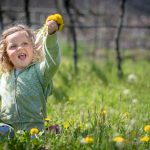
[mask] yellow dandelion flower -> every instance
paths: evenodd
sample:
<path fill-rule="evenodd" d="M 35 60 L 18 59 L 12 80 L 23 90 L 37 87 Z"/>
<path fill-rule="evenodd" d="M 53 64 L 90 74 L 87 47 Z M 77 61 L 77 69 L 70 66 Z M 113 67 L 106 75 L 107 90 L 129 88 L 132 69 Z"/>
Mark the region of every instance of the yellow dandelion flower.
<path fill-rule="evenodd" d="M 146 132 L 150 132 L 150 125 L 146 125 L 144 128 L 145 133 Z"/>
<path fill-rule="evenodd" d="M 59 26 L 58 30 L 61 31 L 64 25 L 64 21 L 61 15 L 59 14 L 54 14 L 49 16 L 48 16 L 46 20 L 46 24 L 48 21 L 54 20 L 52 21 L 56 21 Z"/>
<path fill-rule="evenodd" d="M 67 129 L 69 128 L 69 122 L 67 122 L 64 124 L 64 128 Z"/>
<path fill-rule="evenodd" d="M 144 142 L 149 142 L 150 141 L 150 137 L 149 136 L 145 136 L 139 139 L 141 140 L 139 141 Z"/>
<path fill-rule="evenodd" d="M 94 142 L 94 141 L 93 137 L 89 136 L 87 136 L 81 140 L 81 143 L 86 144 L 90 144 Z"/>
<path fill-rule="evenodd" d="M 51 119 L 47 117 L 48 118 L 43 119 L 48 122 L 51 120 Z"/>
<path fill-rule="evenodd" d="M 31 135 L 35 135 L 38 134 L 39 130 L 36 128 L 31 128 L 30 133 Z"/>
<path fill-rule="evenodd" d="M 124 140 L 125 139 L 119 136 L 116 137 L 112 139 L 114 140 L 112 141 L 117 142 L 123 142 Z"/>

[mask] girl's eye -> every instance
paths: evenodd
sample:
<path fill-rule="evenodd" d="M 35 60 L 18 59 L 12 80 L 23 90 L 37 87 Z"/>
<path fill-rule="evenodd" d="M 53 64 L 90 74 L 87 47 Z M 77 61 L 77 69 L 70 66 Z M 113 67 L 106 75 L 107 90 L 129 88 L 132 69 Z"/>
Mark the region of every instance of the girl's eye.
<path fill-rule="evenodd" d="M 17 47 L 17 45 L 13 45 L 9 46 L 9 49 L 13 49 Z"/>
<path fill-rule="evenodd" d="M 21 45 L 25 46 L 28 45 L 28 44 L 29 43 L 25 42 Z"/>

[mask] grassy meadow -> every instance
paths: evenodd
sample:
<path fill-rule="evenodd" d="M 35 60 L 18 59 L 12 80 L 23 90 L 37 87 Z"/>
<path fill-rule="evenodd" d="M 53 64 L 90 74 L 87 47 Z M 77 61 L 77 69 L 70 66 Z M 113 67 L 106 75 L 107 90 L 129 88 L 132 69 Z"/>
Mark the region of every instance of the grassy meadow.
<path fill-rule="evenodd" d="M 129 58 L 123 61 L 123 69 L 124 75 L 122 79 L 117 78 L 116 62 L 112 59 L 107 60 L 79 57 L 78 68 L 78 74 L 76 74 L 73 68 L 73 61 L 70 55 L 63 56 L 61 65 L 57 73 L 54 78 L 54 86 L 53 95 L 49 97 L 47 105 L 48 117 L 46 120 L 45 125 L 47 128 L 45 141 L 43 140 L 42 133 L 36 134 L 37 138 L 30 139 L 29 133 L 18 133 L 14 139 L 1 143 L 0 147 L 18 149 L 41 149 L 44 145 L 45 149 L 58 150 L 150 150 L 150 61 L 143 59 L 133 60 Z"/>
<path fill-rule="evenodd" d="M 150 94 L 149 96 L 150 88 L 150 65 L 148 61 L 141 60 L 137 61 L 127 60 L 123 62 L 124 77 L 122 79 L 118 79 L 117 75 L 116 64 L 113 62 L 103 62 L 99 61 L 95 62 L 82 59 L 79 63 L 79 70 L 78 75 L 75 75 L 69 61 L 65 57 L 60 68 L 55 77 L 55 88 L 53 96 L 48 100 L 48 113 L 52 123 L 60 125 L 63 129 L 63 134 L 57 137 L 53 136 L 53 141 L 50 137 L 49 142 L 53 149 L 99 149 L 103 150 L 122 149 L 150 149 L 150 141 L 149 137 L 150 133 L 150 129 L 145 131 L 144 127 L 150 128 Z"/>

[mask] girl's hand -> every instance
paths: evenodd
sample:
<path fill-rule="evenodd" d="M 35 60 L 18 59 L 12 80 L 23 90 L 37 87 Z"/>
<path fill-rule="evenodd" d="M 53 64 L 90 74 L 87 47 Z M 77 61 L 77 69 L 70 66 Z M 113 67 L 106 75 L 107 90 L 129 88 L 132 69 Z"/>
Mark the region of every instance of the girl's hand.
<path fill-rule="evenodd" d="M 52 34 L 56 32 L 58 30 L 58 26 L 57 22 L 56 22 L 52 20 L 48 21 L 47 21 L 46 25 L 48 26 L 48 34 Z"/>
<path fill-rule="evenodd" d="M 56 32 L 57 31 L 61 31 L 62 30 L 64 25 L 64 21 L 61 15 L 59 14 L 55 14 L 48 16 L 46 20 L 46 25 L 48 25 L 49 30 L 49 34 L 52 34 Z M 57 28 L 56 26 L 57 23 Z"/>

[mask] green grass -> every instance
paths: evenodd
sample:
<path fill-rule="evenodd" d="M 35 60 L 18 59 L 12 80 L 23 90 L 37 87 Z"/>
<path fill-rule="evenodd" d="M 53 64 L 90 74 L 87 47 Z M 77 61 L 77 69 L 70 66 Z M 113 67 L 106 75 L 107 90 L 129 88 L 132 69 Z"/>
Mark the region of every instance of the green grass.
<path fill-rule="evenodd" d="M 149 142 L 147 143 L 140 142 L 141 137 L 146 135 L 143 129 L 145 125 L 150 124 L 150 94 L 149 96 L 150 88 L 150 65 L 148 61 L 141 60 L 139 61 L 134 61 L 128 60 L 123 62 L 124 77 L 118 80 L 116 66 L 114 62 L 100 62 L 102 61 L 93 62 L 85 59 L 79 60 L 79 73 L 75 74 L 70 62 L 68 59 L 64 58 L 61 66 L 55 77 L 54 82 L 55 87 L 53 96 L 50 97 L 48 101 L 48 114 L 52 120 L 51 124 L 58 124 L 63 127 L 64 124 L 69 123 L 69 128 L 63 132 L 65 133 L 59 135 L 58 139 L 52 139 L 48 142 L 52 147 L 52 149 L 58 149 L 62 147 L 61 149 L 103 149 L 101 150 L 108 149 L 141 149 L 141 150 L 150 148 Z M 81 144 L 81 139 L 87 136 L 88 135 L 93 136 L 94 142 L 91 144 Z M 126 142 L 118 143 L 111 142 L 115 136 L 122 136 Z M 128 81 L 128 77 L 130 74 L 134 74 L 135 80 Z M 58 140 L 54 145 L 52 140 Z M 80 125 L 83 129 L 78 129 Z M 107 111 L 103 114 L 103 110 Z"/>
<path fill-rule="evenodd" d="M 116 64 L 112 61 L 105 61 L 97 60 L 93 61 L 89 59 L 81 58 L 78 63 L 79 70 L 78 74 L 75 74 L 72 61 L 69 56 L 62 58 L 62 63 L 57 73 L 54 78 L 54 88 L 53 95 L 49 97 L 47 106 L 48 116 L 50 119 L 49 125 L 58 125 L 60 130 L 59 134 L 49 131 L 46 135 L 46 148 L 53 150 L 115 150 L 119 149 L 130 150 L 146 150 L 150 149 L 150 138 L 148 142 L 141 142 L 140 139 L 144 136 L 150 136 L 150 131 L 145 133 L 144 128 L 146 125 L 150 125 L 150 62 L 145 60 L 135 61 L 130 60 L 130 59 L 123 61 L 123 66 L 124 76 L 121 80 L 117 76 Z M 29 140 L 29 136 L 28 134 L 23 136 L 28 139 L 23 142 L 18 137 L 7 144 L 0 144 L 3 146 L 7 147 L 16 145 L 16 149 L 18 148 L 25 149 L 25 147 L 35 149 L 40 149 L 39 147 L 43 145 L 41 138 L 36 141 Z M 114 142 L 113 139 L 117 136 L 124 138 L 123 142 Z M 132 73 L 132 79 L 128 79 Z M 88 135 L 90 137 L 85 139 Z"/>

